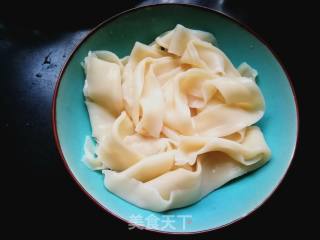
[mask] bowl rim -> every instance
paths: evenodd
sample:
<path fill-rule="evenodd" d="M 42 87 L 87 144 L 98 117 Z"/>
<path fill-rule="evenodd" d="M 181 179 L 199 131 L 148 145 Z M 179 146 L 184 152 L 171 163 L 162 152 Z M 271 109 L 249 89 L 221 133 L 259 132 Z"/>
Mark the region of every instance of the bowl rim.
<path fill-rule="evenodd" d="M 98 24 L 97 26 L 90 30 L 74 48 L 69 55 L 58 76 L 52 99 L 51 114 L 52 127 L 56 146 L 64 166 L 71 178 L 85 195 L 87 195 L 95 204 L 106 212 L 121 220 L 128 225 L 131 222 L 127 220 L 100 203 L 98 200 L 85 189 L 72 172 L 64 155 L 60 143 L 57 130 L 56 113 L 57 98 L 61 81 L 66 69 L 74 55 L 86 40 L 97 31 L 106 24 L 113 21 L 118 18 L 132 12 L 138 11 L 145 8 L 150 8 L 167 5 L 195 8 L 199 10 L 210 12 L 218 15 L 236 24 L 241 28 L 245 30 L 252 35 L 266 47 L 271 52 L 272 56 L 276 59 L 284 73 L 289 83 L 294 100 L 294 102 L 296 113 L 296 137 L 294 146 L 290 158 L 289 163 L 281 178 L 268 196 L 264 198 L 262 202 L 246 214 L 239 217 L 225 224 L 204 230 L 185 232 L 172 232 L 154 229 L 142 228 L 145 230 L 152 232 L 164 234 L 183 235 L 188 235 L 199 234 L 221 229 L 239 221 L 254 213 L 259 208 L 266 203 L 282 183 L 290 168 L 297 148 L 299 137 L 299 124 L 300 126 L 299 111 L 297 96 L 293 84 L 288 72 L 280 58 L 266 41 L 257 33 L 248 26 L 237 19 L 223 12 L 210 8 L 194 4 L 178 3 L 160 3 L 156 4 L 150 4 L 134 7 L 114 15 Z"/>

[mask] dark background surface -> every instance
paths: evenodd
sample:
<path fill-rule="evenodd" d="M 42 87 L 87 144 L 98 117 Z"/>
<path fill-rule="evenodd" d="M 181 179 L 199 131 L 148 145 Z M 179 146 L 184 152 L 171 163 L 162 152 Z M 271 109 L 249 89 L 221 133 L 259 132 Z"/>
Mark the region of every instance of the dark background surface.
<path fill-rule="evenodd" d="M 1 137 L 6 140 L 2 148 L 3 173 L 10 173 L 1 184 L 7 194 L 1 199 L 9 202 L 2 205 L 10 212 L 5 219 L 7 224 L 16 227 L 9 233 L 13 235 L 20 234 L 33 237 L 74 237 L 76 233 L 89 238 L 117 236 L 121 237 L 129 235 L 131 239 L 167 239 L 171 236 L 136 230 L 129 231 L 126 224 L 106 213 L 95 205 L 73 182 L 65 169 L 55 146 L 51 124 L 51 104 L 54 87 L 59 73 L 69 54 L 90 29 L 102 21 L 118 12 L 141 4 L 142 1 L 118 1 L 111 4 L 99 4 L 92 9 L 86 5 L 78 6 L 76 12 L 73 7 L 53 5 L 33 5 L 29 2 L 18 10 L 13 6 L 1 8 L 0 13 L 0 80 L 1 84 L 0 103 L 1 110 L 0 117 Z M 268 42 L 279 56 L 288 70 L 298 97 L 300 108 L 300 121 L 304 122 L 305 111 L 302 107 L 310 96 L 306 92 L 305 79 L 310 67 L 308 58 L 310 53 L 307 49 L 312 32 L 317 30 L 311 24 L 318 19 L 317 15 L 301 17 L 302 2 L 298 1 L 289 5 L 275 1 L 224 1 L 223 5 L 217 3 L 220 1 L 190 1 L 215 8 L 237 18 L 251 27 Z M 248 217 L 235 224 L 219 230 L 195 236 L 185 236 L 181 238 L 194 239 L 254 237 L 261 233 L 264 237 L 277 237 L 279 233 L 290 233 L 306 235 L 311 233 L 311 223 L 306 216 L 313 213 L 309 209 L 313 196 L 308 195 L 304 183 L 312 180 L 307 168 L 302 148 L 305 124 L 300 124 L 300 139 L 295 158 L 289 172 L 279 188 L 265 204 Z"/>

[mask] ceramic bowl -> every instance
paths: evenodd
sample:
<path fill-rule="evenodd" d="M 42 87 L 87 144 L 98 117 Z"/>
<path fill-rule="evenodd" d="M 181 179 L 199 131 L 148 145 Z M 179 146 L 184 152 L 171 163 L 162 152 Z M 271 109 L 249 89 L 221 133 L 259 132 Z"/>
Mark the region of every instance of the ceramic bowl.
<path fill-rule="evenodd" d="M 298 115 L 294 92 L 287 75 L 276 56 L 272 52 L 254 33 L 236 21 L 218 12 L 208 9 L 189 5 L 175 4 L 166 4 L 141 7 L 124 12 L 109 19 L 99 25 L 84 38 L 71 55 L 64 67 L 57 83 L 53 101 L 53 127 L 57 146 L 68 171 L 84 192 L 96 203 L 108 212 L 128 223 L 138 221 L 150 230 L 172 233 L 196 233 L 216 229 L 241 219 L 259 207 L 274 192 L 286 173 L 292 160 L 297 140 L 298 126 Z M 121 199 L 110 192 L 103 186 L 103 175 L 87 168 L 81 161 L 85 136 L 91 135 L 91 129 L 82 91 L 85 77 L 80 63 L 90 50 L 108 50 L 114 52 L 121 57 L 128 55 L 136 40 L 148 44 L 160 34 L 175 27 L 178 23 L 190 28 L 207 31 L 213 33 L 217 40 L 219 46 L 236 66 L 245 61 L 259 71 L 258 84 L 266 100 L 266 111 L 264 117 L 258 124 L 262 129 L 266 140 L 272 151 L 270 162 L 260 169 L 231 182 L 210 194 L 197 203 L 190 206 L 161 213 L 157 213 L 137 207 Z M 158 225 L 151 226 L 147 221 L 151 218 L 158 220 Z M 166 219 L 170 219 L 173 226 L 164 227 Z"/>

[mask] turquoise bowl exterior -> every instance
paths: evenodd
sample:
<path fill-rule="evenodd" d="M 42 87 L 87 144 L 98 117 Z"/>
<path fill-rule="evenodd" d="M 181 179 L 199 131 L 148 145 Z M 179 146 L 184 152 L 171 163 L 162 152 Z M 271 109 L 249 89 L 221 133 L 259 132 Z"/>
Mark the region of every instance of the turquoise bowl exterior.
<path fill-rule="evenodd" d="M 289 80 L 283 68 L 271 50 L 249 30 L 234 20 L 218 12 L 204 8 L 189 5 L 177 4 L 162 4 L 129 10 L 104 22 L 94 29 L 79 45 L 70 57 L 62 71 L 56 87 L 53 102 L 53 126 L 56 142 L 62 158 L 68 170 L 73 178 L 91 199 L 110 213 L 129 223 L 138 218 L 142 219 L 142 223 L 151 230 L 170 233 L 196 233 L 216 229 L 236 221 L 246 216 L 257 208 L 272 194 L 283 178 L 292 160 L 296 145 L 298 130 L 298 115 L 294 92 Z M 245 61 L 259 71 L 258 83 L 266 100 L 266 111 L 264 117 L 258 124 L 262 129 L 266 140 L 272 151 L 272 157 L 268 163 L 260 169 L 231 182 L 210 194 L 197 203 L 184 208 L 172 210 L 162 213 L 157 213 L 139 208 L 121 199 L 110 192 L 103 186 L 103 175 L 87 168 L 81 161 L 85 136 L 91 135 L 91 129 L 82 91 L 85 77 L 80 63 L 90 50 L 108 50 L 114 52 L 121 57 L 129 54 L 135 42 L 151 43 L 158 35 L 174 27 L 178 23 L 190 28 L 202 30 L 213 33 L 218 41 L 218 45 L 226 54 L 236 66 Z M 173 219 L 173 227 L 163 228 L 160 223 L 167 218 Z M 160 220 L 158 226 L 146 226 L 148 217 Z M 187 219 L 183 225 L 183 218 Z"/>

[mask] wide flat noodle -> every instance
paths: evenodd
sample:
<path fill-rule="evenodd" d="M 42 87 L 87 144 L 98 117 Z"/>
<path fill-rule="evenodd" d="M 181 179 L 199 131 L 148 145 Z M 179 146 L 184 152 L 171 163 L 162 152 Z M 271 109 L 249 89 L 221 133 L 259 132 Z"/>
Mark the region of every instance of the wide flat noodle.
<path fill-rule="evenodd" d="M 140 207 L 149 209 L 155 211 L 163 211 L 174 208 L 183 207 L 188 205 L 197 201 L 215 189 L 221 186 L 231 180 L 257 168 L 264 164 L 270 156 L 270 152 L 263 139 L 258 128 L 249 129 L 249 135 L 243 144 L 236 147 L 231 145 L 236 143 L 222 139 L 200 139 L 202 147 L 199 151 L 203 152 L 197 159 L 194 169 L 188 170 L 184 168 L 175 168 L 173 165 L 176 160 L 177 152 L 170 151 L 145 158 L 135 165 L 120 173 L 109 170 L 103 171 L 106 177 L 105 182 L 108 189 L 130 202 L 135 204 Z M 255 135 L 259 135 L 258 140 L 263 142 L 256 142 Z M 235 161 L 236 158 L 239 162 Z M 231 147 L 235 147 L 235 150 Z"/>
<path fill-rule="evenodd" d="M 121 59 L 113 53 L 106 51 L 89 52 L 84 62 L 86 77 L 84 88 L 84 94 L 92 128 L 92 135 L 96 141 L 96 145 L 89 137 L 86 137 L 83 160 L 92 170 L 102 170 L 105 175 L 105 185 L 108 190 L 137 206 L 155 211 L 160 211 L 187 206 L 199 200 L 206 195 L 229 181 L 261 166 L 267 162 L 271 154 L 260 129 L 253 125 L 262 118 L 265 110 L 265 104 L 263 96 L 255 81 L 258 73 L 246 63 L 241 64 L 237 70 L 224 53 L 217 47 L 214 36 L 206 32 L 190 29 L 178 24 L 174 29 L 163 34 L 156 38 L 154 43 L 147 45 L 137 42 L 129 55 Z"/>

